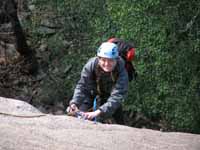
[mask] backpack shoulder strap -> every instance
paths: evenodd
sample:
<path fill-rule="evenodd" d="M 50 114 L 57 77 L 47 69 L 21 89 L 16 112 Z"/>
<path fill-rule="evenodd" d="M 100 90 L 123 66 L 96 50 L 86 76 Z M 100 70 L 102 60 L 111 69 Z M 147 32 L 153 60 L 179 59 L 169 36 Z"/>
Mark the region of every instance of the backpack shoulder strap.
<path fill-rule="evenodd" d="M 97 70 L 99 59 L 97 56 L 94 62 L 93 76 L 93 79 L 96 80 L 97 76 Z"/>

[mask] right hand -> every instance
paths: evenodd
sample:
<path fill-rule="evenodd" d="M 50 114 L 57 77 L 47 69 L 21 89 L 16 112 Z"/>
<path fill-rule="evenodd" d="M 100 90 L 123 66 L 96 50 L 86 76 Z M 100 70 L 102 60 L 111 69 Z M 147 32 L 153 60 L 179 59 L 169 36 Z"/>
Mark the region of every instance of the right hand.
<path fill-rule="evenodd" d="M 76 112 L 79 111 L 78 107 L 74 104 L 72 104 L 66 108 L 68 109 L 66 110 L 68 115 L 73 115 L 71 116 L 75 115 Z"/>

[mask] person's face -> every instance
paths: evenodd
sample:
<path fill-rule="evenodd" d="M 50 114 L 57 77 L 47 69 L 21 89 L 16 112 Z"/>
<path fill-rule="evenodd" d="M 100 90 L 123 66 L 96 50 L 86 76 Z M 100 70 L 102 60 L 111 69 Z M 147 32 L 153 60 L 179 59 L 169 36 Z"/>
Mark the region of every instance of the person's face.
<path fill-rule="evenodd" d="M 99 64 L 102 69 L 106 72 L 111 72 L 114 68 L 116 64 L 117 60 L 116 62 L 116 59 L 111 59 L 107 58 L 99 57 Z"/>

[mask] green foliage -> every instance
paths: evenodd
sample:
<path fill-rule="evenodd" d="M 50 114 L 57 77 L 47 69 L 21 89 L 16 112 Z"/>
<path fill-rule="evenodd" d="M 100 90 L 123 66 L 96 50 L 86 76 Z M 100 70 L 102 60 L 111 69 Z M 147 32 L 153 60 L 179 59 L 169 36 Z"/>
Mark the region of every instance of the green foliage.
<path fill-rule="evenodd" d="M 134 42 L 136 46 L 136 57 L 134 61 L 138 75 L 137 80 L 129 84 L 129 95 L 124 104 L 126 109 L 130 111 L 143 113 L 147 117 L 153 120 L 162 120 L 167 122 L 172 130 L 200 133 L 200 119 L 198 119 L 200 114 L 200 77 L 200 46 L 200 30 L 200 12 L 199 10 L 200 2 L 194 0 L 190 1 L 184 0 L 180 1 L 142 0 L 118 0 L 120 1 L 110 0 L 106 1 L 92 0 L 33 0 L 29 2 L 36 7 L 33 11 L 29 22 L 30 34 L 32 37 L 32 45 L 41 40 L 48 45 L 51 55 L 49 64 L 52 68 L 56 66 L 60 70 L 58 74 L 70 66 L 72 68 L 69 73 L 65 74 L 64 82 L 68 93 L 73 93 L 73 89 L 80 75 L 81 68 L 88 59 L 90 57 L 95 55 L 97 47 L 104 41 L 113 36 L 125 39 L 125 40 Z"/>
<path fill-rule="evenodd" d="M 192 1 L 192 3 L 185 1 L 174 3 L 163 2 L 159 0 L 155 1 L 130 1 L 118 2 L 109 0 L 110 4 L 108 7 L 113 20 L 118 28 L 116 36 L 130 40 L 134 40 L 137 47 L 135 64 L 139 75 L 138 79 L 129 86 L 129 96 L 125 104 L 126 108 L 131 110 L 134 112 L 141 112 L 149 118 L 160 120 L 167 120 L 174 130 L 178 130 L 192 132 L 200 132 L 198 115 L 200 114 L 199 110 L 200 106 L 198 101 L 199 97 L 199 67 L 199 49 L 195 48 L 199 46 L 199 16 L 199 12 L 198 10 L 199 2 Z"/>

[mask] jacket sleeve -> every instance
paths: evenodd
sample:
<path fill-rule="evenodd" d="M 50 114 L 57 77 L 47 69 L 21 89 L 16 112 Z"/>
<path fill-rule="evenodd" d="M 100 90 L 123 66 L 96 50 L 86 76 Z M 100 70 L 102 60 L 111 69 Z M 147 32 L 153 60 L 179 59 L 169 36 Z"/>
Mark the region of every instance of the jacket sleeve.
<path fill-rule="evenodd" d="M 123 101 L 127 95 L 128 87 L 128 75 L 126 70 L 124 66 L 124 62 L 121 58 L 119 61 L 119 75 L 115 85 L 111 92 L 110 97 L 106 100 L 108 101 L 98 108 L 104 113 L 107 115 L 112 115 L 121 104 L 122 103 L 122 99 Z"/>
<path fill-rule="evenodd" d="M 85 100 L 89 100 L 91 93 L 92 89 L 93 90 L 95 86 L 95 81 L 93 77 L 94 67 L 96 60 L 95 56 L 94 58 L 91 58 L 85 65 L 82 70 L 80 80 L 78 82 L 74 91 L 73 97 L 71 101 L 70 100 L 70 104 L 74 103 L 75 104 L 79 107 L 83 102 Z"/>

